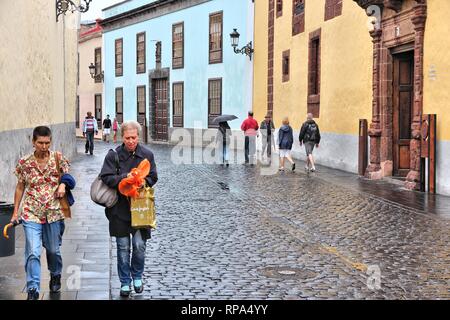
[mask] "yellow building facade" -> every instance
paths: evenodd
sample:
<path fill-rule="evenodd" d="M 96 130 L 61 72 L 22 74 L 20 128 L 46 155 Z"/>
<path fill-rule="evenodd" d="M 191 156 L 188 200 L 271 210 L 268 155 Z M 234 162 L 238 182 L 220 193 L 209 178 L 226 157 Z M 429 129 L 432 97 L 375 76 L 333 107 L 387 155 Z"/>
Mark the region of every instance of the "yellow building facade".
<path fill-rule="evenodd" d="M 4 201 L 12 201 L 17 178 L 13 175 L 13 170 L 19 158 L 32 152 L 32 129 L 40 124 L 50 126 L 53 132 L 53 149 L 62 151 L 69 158 L 76 154 L 75 127 L 75 113 L 77 66 L 77 39 L 78 17 L 77 13 L 71 13 L 56 20 L 55 2 L 44 0 L 5 0 L 0 2 L 0 36 L 2 43 L 0 50 L 0 146 L 2 153 L 0 160 L 0 199 Z"/>
<path fill-rule="evenodd" d="M 291 126 L 297 134 L 308 112 L 313 113 L 322 133 L 322 142 L 315 155 L 319 164 L 352 172 L 358 172 L 359 136 L 359 119 L 367 119 L 369 124 L 369 162 L 365 175 L 373 179 L 394 176 L 404 179 L 406 186 L 412 189 L 418 189 L 421 172 L 420 149 L 421 116 L 428 113 L 437 114 L 436 187 L 438 193 L 450 195 L 450 177 L 445 177 L 444 173 L 449 166 L 446 160 L 450 154 L 448 116 L 445 111 L 450 79 L 448 74 L 450 57 L 446 53 L 450 44 L 442 38 L 450 29 L 450 23 L 444 17 L 450 10 L 450 2 L 430 0 L 255 0 L 254 112 L 257 119 L 263 119 L 266 113 L 273 113 L 275 124 L 279 128 L 283 116 L 289 116 Z M 304 160 L 304 152 L 297 142 L 293 149 L 294 156 Z"/>

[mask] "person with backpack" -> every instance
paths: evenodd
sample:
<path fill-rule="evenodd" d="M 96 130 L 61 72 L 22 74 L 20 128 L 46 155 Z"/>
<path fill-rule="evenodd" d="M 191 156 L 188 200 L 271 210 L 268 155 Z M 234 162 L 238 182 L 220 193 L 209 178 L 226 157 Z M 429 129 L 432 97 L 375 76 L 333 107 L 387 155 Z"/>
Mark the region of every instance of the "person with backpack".
<path fill-rule="evenodd" d="M 309 171 L 314 172 L 316 171 L 314 160 L 312 153 L 315 145 L 318 149 L 321 138 L 319 128 L 317 124 L 313 119 L 313 114 L 308 112 L 307 117 L 307 121 L 303 123 L 303 124 L 300 130 L 299 138 L 300 146 L 305 145 L 305 149 L 307 158 L 305 168 L 308 173 Z"/>

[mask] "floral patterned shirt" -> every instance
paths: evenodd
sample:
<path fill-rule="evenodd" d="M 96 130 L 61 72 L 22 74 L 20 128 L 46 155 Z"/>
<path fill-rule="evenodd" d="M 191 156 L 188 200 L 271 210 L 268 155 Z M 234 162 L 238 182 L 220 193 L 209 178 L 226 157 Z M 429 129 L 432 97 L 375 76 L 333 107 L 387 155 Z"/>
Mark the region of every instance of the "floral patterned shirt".
<path fill-rule="evenodd" d="M 20 182 L 23 182 L 25 186 L 24 194 L 19 212 L 19 217 L 25 221 L 29 222 L 33 222 L 41 224 L 50 223 L 64 219 L 64 214 L 60 208 L 60 201 L 54 196 L 59 186 L 59 175 L 56 162 L 56 155 L 58 154 L 60 160 L 59 165 L 62 174 L 68 173 L 70 165 L 67 159 L 57 152 L 50 151 L 50 156 L 44 170 L 40 170 L 36 157 L 32 154 L 20 159 L 14 172 Z"/>

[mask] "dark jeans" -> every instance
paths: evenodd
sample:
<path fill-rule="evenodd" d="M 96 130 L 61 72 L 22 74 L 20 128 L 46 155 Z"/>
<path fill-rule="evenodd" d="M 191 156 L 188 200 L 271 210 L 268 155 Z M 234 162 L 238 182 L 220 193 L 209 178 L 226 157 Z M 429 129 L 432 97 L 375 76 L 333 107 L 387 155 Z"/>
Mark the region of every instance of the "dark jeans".
<path fill-rule="evenodd" d="M 85 148 L 86 154 L 89 151 L 92 155 L 94 148 L 94 132 L 86 132 L 86 141 Z"/>
<path fill-rule="evenodd" d="M 250 157 L 252 158 L 252 163 L 253 165 L 255 158 L 254 160 L 256 149 L 256 136 L 245 136 L 245 163 L 249 163 Z"/>

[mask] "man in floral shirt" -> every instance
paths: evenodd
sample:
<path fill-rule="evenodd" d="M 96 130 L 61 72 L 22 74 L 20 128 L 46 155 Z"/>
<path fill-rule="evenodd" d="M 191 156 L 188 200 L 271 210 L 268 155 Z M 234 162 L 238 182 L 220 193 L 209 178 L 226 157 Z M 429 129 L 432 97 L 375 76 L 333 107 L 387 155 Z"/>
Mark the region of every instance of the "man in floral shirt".
<path fill-rule="evenodd" d="M 49 150 L 51 142 L 51 131 L 48 127 L 42 126 L 35 128 L 33 132 L 33 145 L 35 149 L 34 153 L 19 160 L 15 170 L 18 181 L 15 192 L 14 203 L 14 210 L 11 221 L 21 220 L 23 224 L 26 242 L 25 247 L 25 267 L 27 283 L 28 300 L 35 300 L 39 299 L 41 268 L 40 259 L 42 244 L 46 249 L 47 262 L 50 273 L 50 292 L 58 292 L 61 287 L 62 259 L 60 249 L 64 227 L 64 214 L 61 209 L 59 200 L 66 194 L 66 186 L 58 181 L 61 174 L 68 173 L 70 164 L 60 153 Z"/>

